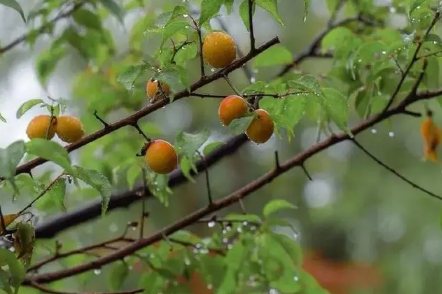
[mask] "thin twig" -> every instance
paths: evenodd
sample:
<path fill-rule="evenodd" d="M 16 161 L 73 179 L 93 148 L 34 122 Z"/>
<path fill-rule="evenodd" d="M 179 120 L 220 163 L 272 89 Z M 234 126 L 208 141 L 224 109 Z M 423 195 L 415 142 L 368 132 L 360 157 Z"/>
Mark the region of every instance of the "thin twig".
<path fill-rule="evenodd" d="M 99 292 L 95 291 L 91 292 L 85 292 L 77 291 L 73 292 L 67 291 L 60 291 L 48 288 L 38 283 L 31 281 L 30 286 L 42 292 L 52 294 L 133 294 L 137 293 L 144 292 L 145 289 L 141 288 L 133 290 L 126 291 L 108 292 Z"/>
<path fill-rule="evenodd" d="M 280 168 L 279 155 L 278 151 L 276 151 L 274 152 L 275 160 L 275 168 L 278 169 Z"/>
<path fill-rule="evenodd" d="M 229 85 L 233 91 L 234 91 L 236 95 L 241 96 L 241 94 L 236 88 L 231 81 L 227 75 L 225 75 L 223 76 L 225 80 Z"/>
<path fill-rule="evenodd" d="M 38 196 L 34 199 L 18 213 L 20 215 L 28 209 L 37 201 L 46 194 L 59 179 L 66 174 L 62 173 L 56 177 L 44 190 L 40 192 Z"/>
<path fill-rule="evenodd" d="M 423 41 L 419 41 L 417 46 L 411 59 L 409 64 L 405 70 L 404 71 L 399 82 L 396 87 L 396 88 L 388 102 L 384 108 L 381 113 L 386 113 L 391 106 L 394 102 L 397 97 L 404 82 L 410 71 L 417 60 L 418 60 L 417 57 L 424 42 Z M 426 31 L 423 37 L 424 40 L 429 34 L 433 28 L 436 24 L 440 17 L 440 13 L 436 12 L 431 24 L 430 25 Z"/>
<path fill-rule="evenodd" d="M 200 79 L 203 80 L 206 78 L 205 71 L 204 63 L 203 50 L 203 41 L 201 28 L 197 22 L 193 17 L 189 15 L 190 19 L 191 18 L 197 32 L 199 45 L 199 50 L 200 68 L 200 75 L 201 75 Z"/>
<path fill-rule="evenodd" d="M 144 225 L 146 214 L 146 198 L 149 192 L 148 189 L 146 179 L 146 172 L 144 167 L 141 167 L 142 173 L 143 192 L 142 196 L 143 198 L 141 202 L 142 202 L 141 214 L 140 221 L 140 226 L 139 239 L 142 239 L 144 236 Z"/>
<path fill-rule="evenodd" d="M 442 200 L 442 197 L 418 185 L 401 174 L 386 164 L 374 155 L 369 151 L 355 139 L 352 139 L 352 142 L 362 151 L 373 160 L 378 164 L 383 167 L 396 176 L 405 182 L 409 184 L 414 188 L 421 191 L 425 194 L 437 199 Z"/>
<path fill-rule="evenodd" d="M 143 136 L 147 142 L 150 142 L 151 140 L 143 131 L 138 124 L 139 123 L 133 123 L 132 126 L 137 130 L 139 134 Z"/>
<path fill-rule="evenodd" d="M 250 49 L 251 51 L 255 50 L 255 39 L 253 21 L 253 1 L 255 0 L 248 0 L 248 14 L 250 33 Z"/>
<path fill-rule="evenodd" d="M 313 179 L 310 174 L 306 168 L 304 164 L 301 164 L 301 167 L 303 171 L 307 177 L 310 181 L 313 181 Z"/>
<path fill-rule="evenodd" d="M 102 123 L 104 127 L 105 128 L 109 127 L 109 124 L 102 119 L 98 114 L 98 113 L 96 109 L 94 112 L 94 117 Z"/>
<path fill-rule="evenodd" d="M 1 223 L 2 235 L 7 234 L 10 232 L 6 229 L 6 227 L 5 221 L 1 205 L 0 206 L 0 219 Z"/>
<path fill-rule="evenodd" d="M 289 96 L 294 96 L 304 94 L 311 93 L 311 91 L 297 91 L 295 92 L 290 92 L 282 94 L 274 93 L 265 93 L 245 94 L 241 94 L 241 97 L 245 98 L 260 97 L 266 97 L 281 98 Z M 204 98 L 224 98 L 230 94 L 223 95 L 213 94 L 211 94 L 191 93 L 190 96 L 192 96 Z"/>
<path fill-rule="evenodd" d="M 82 1 L 77 3 L 69 10 L 64 13 L 60 14 L 53 19 L 47 22 L 41 26 L 37 29 L 25 34 L 20 37 L 19 37 L 7 45 L 4 45 L 6 46 L 0 48 L 0 54 L 2 54 L 11 49 L 15 47 L 28 39 L 29 36 L 34 35 L 38 35 L 44 33 L 47 29 L 48 28 L 52 26 L 57 22 L 72 15 L 74 12 L 81 8 L 86 1 Z"/>
<path fill-rule="evenodd" d="M 209 174 L 208 167 L 205 161 L 205 158 L 203 154 L 201 154 L 198 150 L 198 153 L 204 166 L 205 177 L 206 181 L 206 187 L 208 199 L 209 206 L 212 205 L 213 201 L 211 190 Z"/>

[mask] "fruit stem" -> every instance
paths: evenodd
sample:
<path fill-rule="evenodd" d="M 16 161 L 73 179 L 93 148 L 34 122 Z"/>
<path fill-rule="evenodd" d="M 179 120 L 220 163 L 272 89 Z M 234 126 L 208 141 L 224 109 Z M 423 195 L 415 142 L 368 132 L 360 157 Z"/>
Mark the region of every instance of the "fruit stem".
<path fill-rule="evenodd" d="M 206 163 L 204 155 L 197 151 L 201 159 L 204 166 L 205 176 L 206 182 L 206 186 L 208 198 L 209 205 L 210 207 L 213 203 L 213 200 L 211 192 L 210 181 L 209 176 L 208 167 Z"/>
<path fill-rule="evenodd" d="M 236 95 L 237 93 L 237 95 L 242 97 L 241 93 L 238 91 L 232 83 L 230 79 L 229 79 L 227 75 L 224 74 L 223 76 L 226 81 L 235 93 Z"/>
<path fill-rule="evenodd" d="M 138 123 L 133 123 L 132 125 L 139 133 L 141 135 L 145 138 L 147 142 L 150 142 L 151 140 L 150 138 L 146 136 L 146 135 L 139 126 Z"/>
<path fill-rule="evenodd" d="M 206 78 L 204 65 L 203 50 L 203 46 L 202 33 L 201 28 L 192 16 L 189 15 L 189 16 L 192 20 L 193 24 L 195 25 L 195 29 L 197 32 L 199 44 L 199 54 L 200 64 L 201 80 L 203 80 Z"/>

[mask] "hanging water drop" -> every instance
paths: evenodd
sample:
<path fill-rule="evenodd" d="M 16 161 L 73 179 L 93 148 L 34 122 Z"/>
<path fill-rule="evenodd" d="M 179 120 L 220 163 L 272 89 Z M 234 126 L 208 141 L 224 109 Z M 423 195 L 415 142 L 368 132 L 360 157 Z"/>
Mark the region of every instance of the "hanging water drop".
<path fill-rule="evenodd" d="M 215 72 L 215 69 L 213 68 L 209 71 L 214 72 Z"/>
<path fill-rule="evenodd" d="M 183 17 L 187 18 L 189 15 L 187 14 L 183 14 Z"/>
<path fill-rule="evenodd" d="M 216 224 L 215 221 L 210 221 L 209 223 L 208 221 L 208 226 L 209 228 L 213 228 L 215 225 Z"/>
<path fill-rule="evenodd" d="M 94 271 L 93 271 L 95 275 L 97 275 L 101 274 L 101 269 L 94 269 Z"/>
<path fill-rule="evenodd" d="M 191 263 L 190 259 L 186 258 L 184 260 L 185 265 L 190 265 Z"/>
<path fill-rule="evenodd" d="M 256 82 L 256 78 L 255 77 L 251 77 L 250 80 L 251 83 L 255 83 Z"/>
<path fill-rule="evenodd" d="M 248 224 L 247 220 L 246 222 L 245 220 L 243 223 L 243 226 L 247 226 Z"/>
<path fill-rule="evenodd" d="M 375 129 L 371 129 L 371 133 L 374 134 L 378 133 L 377 132 L 377 130 Z"/>
<path fill-rule="evenodd" d="M 395 135 L 393 131 L 391 131 L 388 133 L 389 137 L 394 137 Z"/>
<path fill-rule="evenodd" d="M 238 233 L 241 233 L 242 231 L 242 227 L 238 227 L 237 229 Z"/>

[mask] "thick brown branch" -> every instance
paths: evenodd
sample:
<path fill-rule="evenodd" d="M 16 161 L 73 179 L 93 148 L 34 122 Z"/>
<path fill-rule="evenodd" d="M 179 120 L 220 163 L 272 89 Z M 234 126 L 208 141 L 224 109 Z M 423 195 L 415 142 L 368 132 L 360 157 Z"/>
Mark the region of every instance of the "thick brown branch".
<path fill-rule="evenodd" d="M 67 146 L 66 149 L 69 152 L 76 150 L 106 135 L 126 126 L 132 125 L 140 119 L 145 116 L 165 106 L 169 103 L 167 100 L 163 99 L 140 110 L 127 117 L 105 127 L 96 132 L 84 137 L 78 141 Z M 272 46 L 279 43 L 279 39 L 275 37 L 261 46 L 250 52 L 242 58 L 235 61 L 226 67 L 211 75 L 201 79 L 195 83 L 190 87 L 190 91 L 184 90 L 175 94 L 172 101 L 176 101 L 186 97 L 189 97 L 191 93 L 208 84 L 223 77 L 233 71 L 239 68 L 252 59 Z M 48 161 L 40 157 L 18 167 L 15 174 L 27 173 L 34 168 Z"/>
<path fill-rule="evenodd" d="M 279 165 L 279 169 L 274 169 L 233 193 L 223 199 L 213 202 L 211 206 L 200 209 L 147 238 L 139 240 L 123 248 L 108 255 L 91 262 L 79 265 L 75 267 L 49 273 L 34 276 L 25 280 L 24 284 L 30 284 L 31 282 L 46 283 L 73 276 L 113 262 L 131 254 L 164 238 L 164 237 L 174 233 L 196 222 L 202 218 L 210 215 L 241 200 L 255 191 L 268 184 L 282 174 L 294 167 L 300 166 L 311 157 L 320 152 L 338 143 L 351 139 L 349 135 L 345 133 L 340 133 L 332 136 L 325 140 L 298 154 L 289 160 Z M 366 120 L 351 129 L 351 133 L 356 135 L 393 116 L 402 113 L 403 109 L 400 105 L 386 112 L 378 115 Z M 408 99 L 407 106 L 417 101 L 422 100 L 420 96 L 414 95 L 413 99 Z"/>

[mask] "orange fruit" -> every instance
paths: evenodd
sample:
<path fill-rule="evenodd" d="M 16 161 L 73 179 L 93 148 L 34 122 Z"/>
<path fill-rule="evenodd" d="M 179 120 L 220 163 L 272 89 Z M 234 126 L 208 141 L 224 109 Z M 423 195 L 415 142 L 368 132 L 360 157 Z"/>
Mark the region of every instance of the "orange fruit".
<path fill-rule="evenodd" d="M 202 48 L 203 56 L 204 60 L 211 66 L 215 68 L 221 68 L 225 67 L 235 60 L 236 56 L 236 46 L 233 38 L 229 35 L 223 32 L 211 32 L 204 39 Z"/>
<path fill-rule="evenodd" d="M 67 143 L 73 143 L 79 140 L 84 136 L 84 132 L 83 125 L 80 120 L 75 117 L 67 115 L 62 115 L 57 118 L 56 131 L 59 138 L 63 141 Z"/>
<path fill-rule="evenodd" d="M 204 279 L 201 275 L 201 274 L 196 271 L 194 271 L 189 278 L 189 280 L 187 280 L 184 276 L 180 275 L 176 277 L 177 282 L 180 284 L 187 284 L 189 287 L 192 294 L 211 294 L 213 293 L 212 289 L 208 288 L 208 287 Z"/>
<path fill-rule="evenodd" d="M 146 94 L 152 99 L 156 98 L 156 96 L 161 94 L 158 88 L 158 81 L 156 80 L 149 80 L 146 85 Z M 167 95 L 170 93 L 170 89 L 168 85 L 164 83 L 160 83 L 163 93 Z"/>
<path fill-rule="evenodd" d="M 31 120 L 28 126 L 26 131 L 27 135 L 31 140 L 35 138 L 43 138 L 49 139 L 49 140 L 53 138 L 55 134 L 55 127 L 57 123 L 57 119 L 53 117 L 52 119 L 50 115 L 38 115 Z"/>
<path fill-rule="evenodd" d="M 224 126 L 228 126 L 233 120 L 242 117 L 247 112 L 248 108 L 246 101 L 242 97 L 235 95 L 230 95 L 223 99 L 220 104 L 218 110 L 218 115 L 221 122 Z"/>
<path fill-rule="evenodd" d="M 272 135 L 274 131 L 274 125 L 273 121 L 267 111 L 262 109 L 258 109 L 254 111 L 257 115 L 253 120 L 247 129 L 246 133 L 250 140 L 256 143 L 264 143 L 268 141 Z"/>
<path fill-rule="evenodd" d="M 145 157 L 146 162 L 150 169 L 155 172 L 159 174 L 167 174 L 177 168 L 178 162 L 178 157 L 174 147 L 168 142 L 163 140 L 155 140 L 150 143 L 147 149 Z"/>

